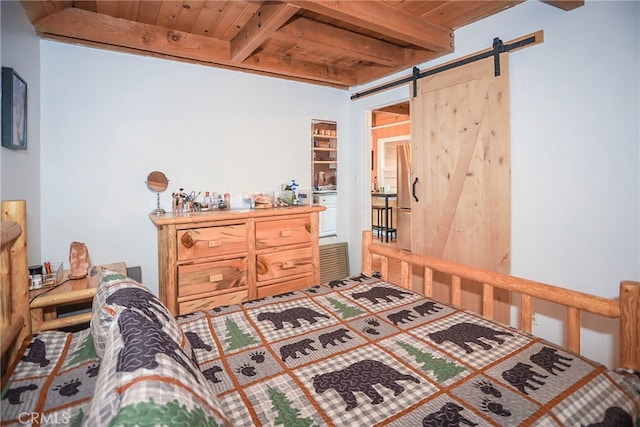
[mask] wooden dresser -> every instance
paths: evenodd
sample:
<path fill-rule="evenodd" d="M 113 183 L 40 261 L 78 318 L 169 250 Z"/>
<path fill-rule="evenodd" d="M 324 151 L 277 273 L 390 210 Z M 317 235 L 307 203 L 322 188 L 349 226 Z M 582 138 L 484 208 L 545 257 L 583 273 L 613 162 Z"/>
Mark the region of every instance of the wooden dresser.
<path fill-rule="evenodd" d="M 320 206 L 301 206 L 295 207 L 233 211 L 229 210 L 173 214 L 148 215 L 158 230 L 159 288 L 160 298 L 174 316 L 196 311 L 240 302 L 306 287 L 320 282 L 319 265 L 319 214 L 324 208 Z"/>

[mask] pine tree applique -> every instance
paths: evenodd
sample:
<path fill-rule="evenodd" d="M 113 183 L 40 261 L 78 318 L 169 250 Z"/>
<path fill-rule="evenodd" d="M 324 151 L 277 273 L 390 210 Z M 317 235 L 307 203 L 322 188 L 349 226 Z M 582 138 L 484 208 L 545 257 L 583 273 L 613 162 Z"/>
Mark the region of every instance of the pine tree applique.
<path fill-rule="evenodd" d="M 278 414 L 274 421 L 274 425 L 281 425 L 286 427 L 291 426 L 309 427 L 316 426 L 311 418 L 301 418 L 299 409 L 295 408 L 292 403 L 285 394 L 281 392 L 276 388 L 268 387 L 268 392 L 272 405 L 272 411 Z"/>
<path fill-rule="evenodd" d="M 126 406 L 122 408 L 114 419 L 110 422 L 110 426 L 125 426 L 136 425 L 140 426 L 163 425 L 206 426 L 219 426 L 215 419 L 206 415 L 201 408 L 195 408 L 192 410 L 188 410 L 185 405 L 180 405 L 176 400 L 169 402 L 164 405 L 156 405 L 151 398 L 149 401 Z"/>
<path fill-rule="evenodd" d="M 254 344 L 259 344 L 256 338 L 247 332 L 243 331 L 237 323 L 230 318 L 225 319 L 226 335 L 225 342 L 227 345 L 227 350 L 234 350 Z"/>
<path fill-rule="evenodd" d="M 84 412 L 82 408 L 80 408 L 80 409 L 76 417 L 75 417 L 70 425 L 72 427 L 80 427 L 82 426 L 82 422 L 84 418 Z"/>
<path fill-rule="evenodd" d="M 327 300 L 333 307 L 337 311 L 341 314 L 344 319 L 354 317 L 363 314 L 364 312 L 355 306 L 349 305 L 336 299 L 328 297 Z"/>
<path fill-rule="evenodd" d="M 454 377 L 461 372 L 465 370 L 465 368 L 443 358 L 434 357 L 432 354 L 425 352 L 409 344 L 402 342 L 395 342 L 410 355 L 414 356 L 416 362 L 423 364 L 421 368 L 424 371 L 432 371 L 440 383 Z"/>
<path fill-rule="evenodd" d="M 66 366 L 70 366 L 77 363 L 90 359 L 94 359 L 98 357 L 95 350 L 93 335 L 89 333 L 84 341 L 71 356 L 66 365 Z"/>

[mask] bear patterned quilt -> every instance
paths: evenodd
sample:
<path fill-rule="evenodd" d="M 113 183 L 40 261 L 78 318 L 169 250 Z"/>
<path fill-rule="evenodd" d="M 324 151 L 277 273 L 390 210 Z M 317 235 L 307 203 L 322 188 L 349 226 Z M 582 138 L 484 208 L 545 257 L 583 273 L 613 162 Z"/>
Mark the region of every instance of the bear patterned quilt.
<path fill-rule="evenodd" d="M 383 281 L 361 275 L 319 285 L 307 289 L 172 318 L 157 298 L 141 285 L 115 273 L 105 272 L 94 298 L 91 328 L 74 333 L 50 331 L 36 335 L 24 347 L 10 375 L 3 379 L 0 425 L 25 425 L 148 426 L 152 425 L 261 426 L 482 426 L 495 425 L 640 427 L 640 380 L 632 373 L 613 371 L 552 344 L 473 314 L 435 301 Z"/>
<path fill-rule="evenodd" d="M 202 373 L 212 384 L 231 424 L 238 426 L 268 425 L 307 426 L 333 425 L 340 426 L 452 426 L 521 425 L 558 426 L 636 426 L 640 409 L 640 398 L 637 378 L 610 371 L 600 365 L 534 337 L 376 279 L 361 275 L 299 291 L 179 317 L 178 322 L 188 338 Z"/>

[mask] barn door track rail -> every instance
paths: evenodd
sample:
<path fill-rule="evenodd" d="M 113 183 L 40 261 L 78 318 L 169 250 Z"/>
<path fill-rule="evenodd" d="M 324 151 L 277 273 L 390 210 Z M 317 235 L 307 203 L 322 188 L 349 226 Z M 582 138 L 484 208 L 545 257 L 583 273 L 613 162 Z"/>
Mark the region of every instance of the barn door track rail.
<path fill-rule="evenodd" d="M 543 32 L 541 30 L 537 32 L 512 41 L 506 44 L 498 37 L 494 38 L 491 49 L 433 68 L 421 72 L 418 67 L 413 67 L 412 75 L 401 78 L 351 95 L 351 100 L 355 100 L 382 91 L 411 82 L 413 85 L 413 97 L 417 96 L 417 80 L 429 76 L 493 56 L 494 60 L 494 70 L 495 76 L 500 76 L 500 54 L 505 53 L 531 45 L 539 44 L 543 42 Z"/>

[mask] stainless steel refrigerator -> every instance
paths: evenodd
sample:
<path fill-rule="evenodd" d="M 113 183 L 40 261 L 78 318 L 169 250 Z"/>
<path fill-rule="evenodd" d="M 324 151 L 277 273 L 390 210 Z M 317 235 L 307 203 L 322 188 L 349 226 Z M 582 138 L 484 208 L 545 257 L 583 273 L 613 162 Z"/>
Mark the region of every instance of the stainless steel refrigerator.
<path fill-rule="evenodd" d="M 397 246 L 402 249 L 411 250 L 411 185 L 410 181 L 411 177 L 410 169 L 411 165 L 411 150 L 409 144 L 402 144 L 397 146 L 397 242 Z"/>

